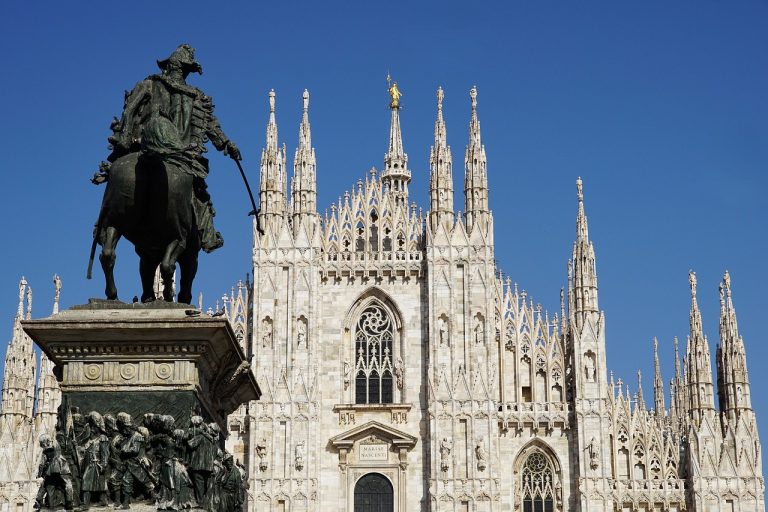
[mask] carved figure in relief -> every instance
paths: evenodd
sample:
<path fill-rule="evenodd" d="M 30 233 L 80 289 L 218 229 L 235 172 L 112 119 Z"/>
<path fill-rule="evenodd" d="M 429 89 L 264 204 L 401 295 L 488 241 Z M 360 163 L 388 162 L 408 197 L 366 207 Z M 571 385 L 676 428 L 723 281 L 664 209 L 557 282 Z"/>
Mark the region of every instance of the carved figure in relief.
<path fill-rule="evenodd" d="M 590 468 L 595 471 L 599 466 L 600 449 L 595 438 L 593 436 L 587 448 L 589 459 Z"/>
<path fill-rule="evenodd" d="M 42 450 L 42 457 L 38 472 L 38 478 L 44 478 L 38 492 L 35 503 L 35 508 L 42 508 L 45 504 L 53 510 L 56 506 L 56 500 L 59 495 L 63 495 L 66 510 L 73 510 L 73 489 L 71 471 L 66 459 L 62 454 L 59 443 L 46 434 L 42 434 L 39 439 L 39 444 Z"/>
<path fill-rule="evenodd" d="M 451 454 L 453 443 L 451 439 L 444 437 L 440 443 L 441 469 L 443 472 L 447 472 L 449 470 L 451 463 Z"/>
<path fill-rule="evenodd" d="M 223 456 L 222 463 L 222 467 L 216 478 L 215 486 L 218 497 L 218 502 L 216 507 L 211 509 L 220 512 L 237 512 L 241 511 L 245 496 L 243 494 L 242 479 L 242 475 L 239 468 L 235 467 L 233 456 L 228 453 Z"/>
<path fill-rule="evenodd" d="M 487 464 L 487 453 L 484 444 L 484 438 L 479 438 L 475 447 L 475 452 L 477 463 L 477 469 L 480 471 L 485 471 Z"/>
<path fill-rule="evenodd" d="M 295 467 L 297 471 L 301 471 L 304 467 L 305 442 L 306 441 L 301 441 L 296 444 L 295 449 Z"/>
<path fill-rule="evenodd" d="M 352 368 L 349 359 L 345 359 L 343 363 L 343 370 L 344 390 L 348 389 L 351 381 L 351 374 Z"/>
<path fill-rule="evenodd" d="M 256 444 L 256 454 L 259 459 L 259 469 L 262 471 L 266 471 L 268 467 L 268 464 L 266 459 L 267 455 L 267 442 L 266 438 L 262 437 L 261 441 Z"/>
<path fill-rule="evenodd" d="M 105 425 L 103 417 L 97 411 L 91 411 L 88 416 L 88 421 L 90 436 L 82 447 L 83 453 L 82 466 L 83 470 L 81 487 L 82 493 L 82 508 L 88 510 L 93 495 L 99 495 L 102 505 L 106 505 L 107 499 L 107 476 L 109 457 L 109 440 L 105 433 Z"/>
<path fill-rule="evenodd" d="M 396 378 L 396 384 L 398 389 L 403 389 L 404 377 L 404 365 L 403 361 L 399 355 L 396 358 L 394 369 L 394 373 Z"/>
<path fill-rule="evenodd" d="M 305 322 L 303 319 L 299 319 L 297 323 L 297 347 L 306 347 L 307 327 Z"/>
<path fill-rule="evenodd" d="M 187 433 L 187 444 L 189 451 L 189 461 L 188 468 L 193 483 L 195 499 L 202 504 L 208 487 L 212 471 L 217 448 L 213 437 L 208 430 L 207 426 L 203 422 L 203 418 L 199 416 L 192 416 L 191 421 L 191 426 Z"/>
<path fill-rule="evenodd" d="M 262 347 L 267 347 L 271 346 L 272 342 L 272 336 L 273 334 L 271 321 L 267 318 L 262 320 Z"/>
<path fill-rule="evenodd" d="M 146 456 L 146 446 L 149 435 L 145 427 L 136 428 L 133 424 L 131 416 L 127 413 L 123 412 L 117 414 L 117 423 L 123 441 L 119 448 L 119 456 L 124 468 L 121 484 L 121 508 L 129 508 L 134 491 L 134 486 L 137 482 L 147 493 L 154 496 L 155 484 L 152 480 L 150 463 Z"/>

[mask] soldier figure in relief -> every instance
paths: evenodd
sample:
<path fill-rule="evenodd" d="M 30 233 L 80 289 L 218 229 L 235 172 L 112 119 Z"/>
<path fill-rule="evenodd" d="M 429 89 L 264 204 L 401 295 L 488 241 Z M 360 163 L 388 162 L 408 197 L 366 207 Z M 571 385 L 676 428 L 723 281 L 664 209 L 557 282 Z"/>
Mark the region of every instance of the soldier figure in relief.
<path fill-rule="evenodd" d="M 106 429 L 103 416 L 95 411 L 91 411 L 88 415 L 88 424 L 90 428 L 90 436 L 83 446 L 83 468 L 81 489 L 83 493 L 82 508 L 86 511 L 90 506 L 92 495 L 98 495 L 102 505 L 106 505 L 107 499 L 107 483 L 110 447 L 109 446 L 109 439 L 105 434 Z"/>
<path fill-rule="evenodd" d="M 35 508 L 42 508 L 45 501 L 47 501 L 48 508 L 55 509 L 57 494 L 63 494 L 66 510 L 73 510 L 73 489 L 71 471 L 66 460 L 62 455 L 59 443 L 46 434 L 42 434 L 38 440 L 43 453 L 38 473 L 38 477 L 43 479 L 35 501 Z"/>
<path fill-rule="evenodd" d="M 146 493 L 153 496 L 156 484 L 152 481 L 151 466 L 145 452 L 149 434 L 145 427 L 134 427 L 131 416 L 123 411 L 117 415 L 117 423 L 122 436 L 122 443 L 120 447 L 120 457 L 124 467 L 121 485 L 121 509 L 130 509 L 130 505 L 134 491 L 134 486 L 137 481 Z"/>

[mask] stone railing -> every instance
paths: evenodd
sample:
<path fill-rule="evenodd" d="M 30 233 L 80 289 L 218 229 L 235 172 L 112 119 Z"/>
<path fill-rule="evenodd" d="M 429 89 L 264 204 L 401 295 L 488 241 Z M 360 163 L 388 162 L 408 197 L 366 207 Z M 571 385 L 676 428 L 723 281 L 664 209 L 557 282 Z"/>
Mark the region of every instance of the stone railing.
<path fill-rule="evenodd" d="M 538 403 L 528 402 L 506 402 L 499 405 L 497 417 L 503 431 L 513 428 L 520 430 L 526 425 L 535 427 L 544 426 L 551 431 L 556 426 L 566 429 L 570 428 L 569 421 L 569 407 L 567 403 L 559 402 Z"/>

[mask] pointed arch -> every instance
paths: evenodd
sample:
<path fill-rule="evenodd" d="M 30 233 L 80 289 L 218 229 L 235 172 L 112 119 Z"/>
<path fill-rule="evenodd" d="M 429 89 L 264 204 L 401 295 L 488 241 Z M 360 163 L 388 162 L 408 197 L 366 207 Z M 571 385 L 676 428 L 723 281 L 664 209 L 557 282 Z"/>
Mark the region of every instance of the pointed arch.
<path fill-rule="evenodd" d="M 406 356 L 401 345 L 402 341 L 402 313 L 390 296 L 377 287 L 371 287 L 363 292 L 353 303 L 344 318 L 343 331 L 344 344 L 342 349 L 346 355 L 345 360 L 348 361 L 354 383 L 347 398 L 350 403 L 367 404 L 397 403 L 403 400 L 404 360 Z"/>
<path fill-rule="evenodd" d="M 394 320 L 396 329 L 398 331 L 402 330 L 402 322 L 403 316 L 402 312 L 390 295 L 378 287 L 373 286 L 365 290 L 355 299 L 345 315 L 343 326 L 345 330 L 349 331 L 354 325 L 361 311 L 373 303 L 379 303 L 391 314 Z"/>
<path fill-rule="evenodd" d="M 524 512 L 532 512 L 540 510 L 555 510 L 555 504 L 562 504 L 562 467 L 559 459 L 549 445 L 539 439 L 533 439 L 518 452 L 513 467 L 514 488 L 519 489 L 519 496 L 513 496 L 513 500 L 519 499 L 520 503 L 515 505 L 514 509 Z"/>

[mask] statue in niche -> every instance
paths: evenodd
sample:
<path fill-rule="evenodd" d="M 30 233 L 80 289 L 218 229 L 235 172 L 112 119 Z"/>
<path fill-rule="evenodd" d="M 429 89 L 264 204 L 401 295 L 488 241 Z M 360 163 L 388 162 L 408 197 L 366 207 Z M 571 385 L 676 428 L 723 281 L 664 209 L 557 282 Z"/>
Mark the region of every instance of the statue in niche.
<path fill-rule="evenodd" d="M 585 359 L 585 374 L 587 382 L 595 382 L 596 374 L 596 370 L 595 365 L 594 356 L 591 352 L 587 352 Z"/>
<path fill-rule="evenodd" d="M 262 347 L 270 347 L 272 344 L 272 339 L 273 333 L 271 320 L 268 317 L 262 320 Z"/>
<path fill-rule="evenodd" d="M 482 319 L 479 315 L 476 317 L 474 331 L 475 342 L 479 344 L 485 342 L 484 335 L 484 328 Z"/>
<path fill-rule="evenodd" d="M 587 448 L 589 459 L 590 468 L 595 471 L 599 466 L 600 450 L 595 438 L 593 436 Z"/>
<path fill-rule="evenodd" d="M 451 454 L 453 443 L 451 439 L 444 437 L 440 443 L 441 469 L 443 472 L 447 472 L 449 470 L 451 461 Z"/>
<path fill-rule="evenodd" d="M 404 364 L 402 358 L 398 355 L 396 358 L 394 369 L 394 373 L 396 378 L 396 384 L 398 389 L 402 390 L 404 381 Z"/>
<path fill-rule="evenodd" d="M 39 444 L 42 450 L 42 458 L 37 477 L 44 479 L 38 491 L 35 503 L 35 508 L 41 508 L 47 503 L 48 508 L 55 509 L 59 496 L 63 495 L 66 510 L 72 510 L 74 494 L 70 467 L 62 454 L 59 443 L 46 434 L 42 434 L 39 439 Z"/>
<path fill-rule="evenodd" d="M 297 322 L 297 347 L 302 347 L 306 348 L 307 327 L 304 319 L 300 318 Z"/>
<path fill-rule="evenodd" d="M 256 453 L 259 459 L 259 468 L 261 472 L 266 471 L 268 467 L 267 459 L 267 442 L 266 438 L 262 438 L 260 442 L 257 443 L 256 448 Z"/>
<path fill-rule="evenodd" d="M 301 441 L 296 444 L 295 451 L 295 467 L 297 471 L 301 471 L 304 467 L 305 442 Z"/>
<path fill-rule="evenodd" d="M 480 471 L 485 471 L 487 464 L 487 453 L 484 444 L 484 440 L 481 436 L 477 442 L 475 449 L 475 453 L 477 462 L 477 469 Z"/>
<path fill-rule="evenodd" d="M 448 345 L 449 341 L 448 322 L 443 318 L 439 318 L 439 332 L 438 336 L 440 345 Z"/>
<path fill-rule="evenodd" d="M 106 429 L 103 417 L 97 411 L 91 411 L 88 415 L 89 437 L 82 447 L 82 468 L 83 468 L 81 489 L 82 493 L 82 507 L 85 509 L 89 508 L 93 496 L 98 495 L 103 506 L 107 504 L 107 471 L 109 456 L 109 440 L 105 434 Z"/>

